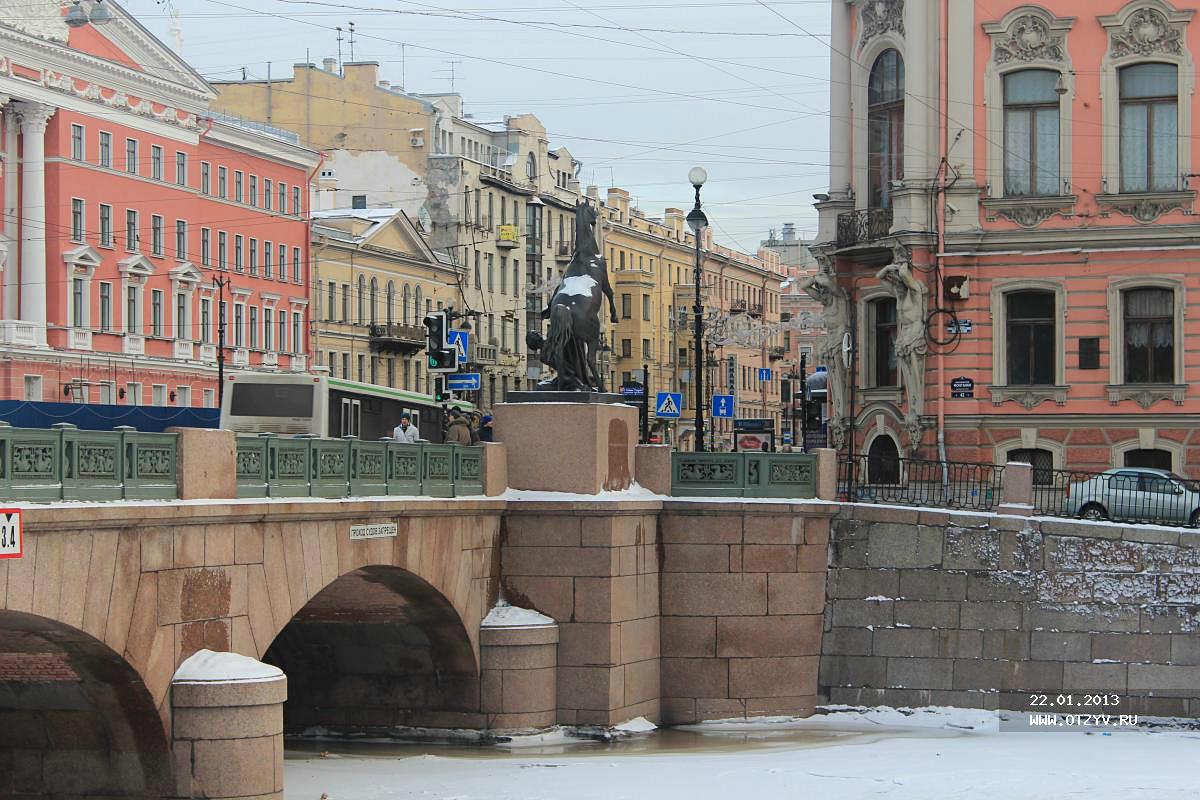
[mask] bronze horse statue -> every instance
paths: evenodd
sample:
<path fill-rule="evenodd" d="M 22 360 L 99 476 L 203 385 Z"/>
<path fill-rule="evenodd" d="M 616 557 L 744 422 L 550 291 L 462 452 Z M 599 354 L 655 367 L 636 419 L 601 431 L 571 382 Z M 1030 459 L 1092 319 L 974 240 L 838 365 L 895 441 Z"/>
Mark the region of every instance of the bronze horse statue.
<path fill-rule="evenodd" d="M 542 361 L 556 370 L 556 378 L 539 383 L 539 390 L 605 392 L 604 380 L 597 366 L 600 337 L 599 317 L 605 297 L 608 301 L 613 325 L 618 321 L 613 292 L 608 278 L 606 261 L 600 253 L 594 230 L 598 212 L 589 203 L 576 204 L 575 217 L 575 251 L 556 291 L 541 316 L 550 322 L 542 353 Z"/>

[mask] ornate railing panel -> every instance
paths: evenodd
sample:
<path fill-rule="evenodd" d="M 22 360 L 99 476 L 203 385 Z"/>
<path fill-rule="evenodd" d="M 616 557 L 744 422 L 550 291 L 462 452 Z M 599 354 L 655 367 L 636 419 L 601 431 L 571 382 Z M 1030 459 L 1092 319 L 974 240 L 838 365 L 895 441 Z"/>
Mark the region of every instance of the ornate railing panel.
<path fill-rule="evenodd" d="M 238 497 L 251 498 L 268 496 L 268 436 L 237 436 L 235 463 Z M 304 495 L 308 494 L 306 474 L 304 486 Z"/>
<path fill-rule="evenodd" d="M 837 219 L 837 247 L 847 247 L 876 241 L 890 235 L 893 222 L 893 209 L 889 208 L 870 208 L 841 213 Z"/>
<path fill-rule="evenodd" d="M 422 478 L 423 495 L 433 497 L 454 497 L 454 445 L 444 444 L 424 444 L 422 448 L 423 467 Z"/>
<path fill-rule="evenodd" d="M 766 453 L 753 451 L 733 453 L 705 453 L 677 452 L 672 455 L 672 496 L 703 497 L 789 498 L 808 499 L 816 496 L 816 457 L 806 454 Z"/>
<path fill-rule="evenodd" d="M 483 495 L 483 449 L 479 447 L 472 447 L 454 446 L 454 492 L 455 496 Z"/>

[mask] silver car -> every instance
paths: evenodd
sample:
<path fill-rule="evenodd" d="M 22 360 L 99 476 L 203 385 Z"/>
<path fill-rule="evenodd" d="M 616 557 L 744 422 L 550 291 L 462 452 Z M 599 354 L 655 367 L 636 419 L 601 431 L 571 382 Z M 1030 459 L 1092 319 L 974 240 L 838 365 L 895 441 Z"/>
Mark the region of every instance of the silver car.
<path fill-rule="evenodd" d="M 1069 515 L 1094 520 L 1111 519 L 1125 521 L 1141 521 L 1165 524 L 1187 524 L 1193 526 L 1200 524 L 1200 494 L 1195 483 L 1166 470 L 1143 468 L 1119 468 L 1108 470 L 1087 480 L 1069 484 L 1064 501 L 1064 512 Z"/>

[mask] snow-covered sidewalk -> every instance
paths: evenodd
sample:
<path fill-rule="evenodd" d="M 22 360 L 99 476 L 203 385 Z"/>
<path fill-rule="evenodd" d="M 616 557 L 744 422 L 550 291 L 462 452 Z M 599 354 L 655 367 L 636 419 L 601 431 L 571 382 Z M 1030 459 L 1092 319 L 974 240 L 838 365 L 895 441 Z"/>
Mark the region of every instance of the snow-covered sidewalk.
<path fill-rule="evenodd" d="M 286 800 L 317 800 L 326 792 L 330 800 L 417 798 L 436 800 L 576 800 L 747 798 L 912 798 L 916 800 L 1005 798 L 1169 799 L 1200 797 L 1200 779 L 1195 768 L 1200 755 L 1200 731 L 1181 729 L 1016 733 L 1000 731 L 994 713 L 951 709 L 892 710 L 876 709 L 865 712 L 847 710 L 805 720 L 763 720 L 713 723 L 610 745 L 583 743 L 550 750 L 515 748 L 506 753 L 490 748 L 474 753 L 458 748 L 441 755 L 398 755 L 385 749 L 378 755 L 310 757 L 292 753 L 285 765 Z"/>

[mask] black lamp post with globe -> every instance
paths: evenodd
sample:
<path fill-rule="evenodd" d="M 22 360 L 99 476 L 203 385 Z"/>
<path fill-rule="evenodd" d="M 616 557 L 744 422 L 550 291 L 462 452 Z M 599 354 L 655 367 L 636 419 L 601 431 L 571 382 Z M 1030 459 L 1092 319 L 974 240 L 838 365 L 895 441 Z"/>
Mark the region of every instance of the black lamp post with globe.
<path fill-rule="evenodd" d="M 704 412 L 703 376 L 704 366 L 703 331 L 703 317 L 704 309 L 701 292 L 702 270 L 701 240 L 703 231 L 708 225 L 708 220 L 702 209 L 700 195 L 701 189 L 707 179 L 706 169 L 696 166 L 689 171 L 688 178 L 695 191 L 695 205 L 687 216 L 686 220 L 694 236 L 695 248 L 695 262 L 694 273 L 695 295 L 693 310 L 694 320 L 694 369 L 695 449 L 701 452 L 705 450 L 704 429 Z"/>

